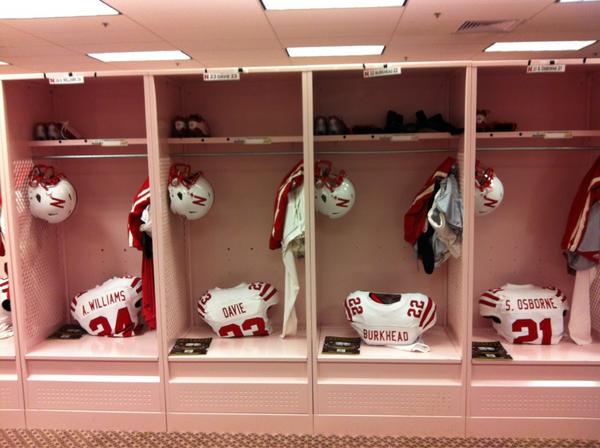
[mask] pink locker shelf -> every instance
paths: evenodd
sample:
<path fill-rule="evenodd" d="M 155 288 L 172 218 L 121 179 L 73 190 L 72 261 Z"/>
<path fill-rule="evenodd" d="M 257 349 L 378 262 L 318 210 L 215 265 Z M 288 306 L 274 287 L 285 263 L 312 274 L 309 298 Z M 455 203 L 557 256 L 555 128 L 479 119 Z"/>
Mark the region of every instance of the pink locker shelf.
<path fill-rule="evenodd" d="M 431 350 L 426 353 L 407 352 L 384 346 L 370 346 L 362 343 L 360 355 L 347 355 L 323 354 L 322 349 L 325 336 L 357 337 L 357 333 L 350 327 L 321 327 L 320 332 L 318 361 L 323 362 L 374 363 L 396 363 L 400 362 L 415 363 L 441 363 L 456 364 L 461 362 L 462 357 L 459 349 L 452 340 L 446 328 L 437 326 L 427 332 L 423 337 L 424 342 L 428 344 Z"/>
<path fill-rule="evenodd" d="M 92 138 L 88 139 L 57 140 L 29 141 L 29 147 L 45 147 L 52 148 L 68 146 L 116 146 L 139 145 L 146 145 L 148 141 L 144 138 Z"/>
<path fill-rule="evenodd" d="M 128 338 L 114 338 L 85 335 L 80 340 L 69 340 L 47 339 L 33 347 L 24 357 L 28 360 L 58 360 L 56 359 L 94 361 L 99 360 L 122 361 L 158 361 L 158 343 L 156 339 L 156 332 L 152 331 L 139 336 Z"/>
<path fill-rule="evenodd" d="M 313 137 L 315 142 L 339 142 L 348 141 L 352 142 L 375 141 L 396 142 L 426 140 L 458 140 L 460 136 L 442 132 L 424 132 L 420 133 L 380 134 L 367 134 L 345 135 L 322 135 Z"/>
<path fill-rule="evenodd" d="M 13 360 L 16 358 L 16 354 L 14 342 L 14 339 L 12 338 L 0 339 L 0 360 Z"/>
<path fill-rule="evenodd" d="M 515 139 L 519 138 L 524 139 L 538 138 L 545 139 L 564 139 L 579 138 L 600 137 L 600 130 L 540 130 L 538 131 L 525 131 L 503 132 L 478 132 L 476 135 L 478 139 Z"/>
<path fill-rule="evenodd" d="M 201 338 L 212 337 L 213 339 L 207 355 L 189 356 L 169 356 L 169 361 L 174 362 L 221 361 L 250 362 L 274 362 L 287 361 L 298 362 L 307 360 L 307 344 L 305 332 L 301 329 L 298 335 L 291 337 L 281 338 L 279 328 L 271 336 L 259 337 L 231 338 L 220 338 L 205 328 L 193 327 L 182 337 L 189 338 Z"/>
<path fill-rule="evenodd" d="M 581 346 L 577 345 L 571 341 L 568 337 L 564 337 L 560 344 L 546 346 L 522 344 L 511 344 L 500 338 L 492 328 L 474 328 L 472 341 L 495 341 L 500 340 L 502 344 L 513 358 L 513 360 L 499 361 L 490 361 L 473 359 L 473 364 L 497 365 L 501 364 L 508 365 L 520 364 L 537 365 L 548 365 L 552 364 L 569 365 L 600 365 L 600 340 L 595 340 L 592 344 Z"/>
<path fill-rule="evenodd" d="M 170 138 L 167 140 L 169 144 L 188 144 L 186 145 L 195 144 L 258 144 L 281 143 L 300 143 L 304 140 L 302 136 L 234 136 L 230 137 L 216 137 L 194 138 Z"/>

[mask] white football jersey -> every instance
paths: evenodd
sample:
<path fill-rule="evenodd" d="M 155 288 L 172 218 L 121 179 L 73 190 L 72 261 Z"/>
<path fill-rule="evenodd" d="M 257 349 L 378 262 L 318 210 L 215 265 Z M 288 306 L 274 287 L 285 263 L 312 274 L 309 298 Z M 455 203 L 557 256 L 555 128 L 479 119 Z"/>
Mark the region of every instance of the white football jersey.
<path fill-rule="evenodd" d="M 344 302 L 347 318 L 363 340 L 370 345 L 410 345 L 416 343 L 422 334 L 436 323 L 436 306 L 432 299 L 422 293 L 411 293 L 393 294 L 377 293 L 359 290 L 350 293 Z"/>
<path fill-rule="evenodd" d="M 277 304 L 279 300 L 277 290 L 268 283 L 260 282 L 249 283 L 242 283 L 232 288 L 223 289 L 219 288 L 209 289 L 198 301 L 197 311 L 202 318 L 220 337 L 264 336 L 272 333 L 272 328 L 267 312 L 271 306 Z"/>
<path fill-rule="evenodd" d="M 11 309 L 9 293 L 9 282 L 8 278 L 2 278 L 0 281 L 0 339 L 11 337 L 13 335 L 11 313 Z"/>
<path fill-rule="evenodd" d="M 139 325 L 139 314 L 142 303 L 142 281 L 140 277 L 115 277 L 94 288 L 79 294 L 72 299 L 70 309 L 73 317 L 90 335 L 120 337 L 127 337 L 135 335 Z"/>
<path fill-rule="evenodd" d="M 489 290 L 481 295 L 479 301 L 480 312 L 483 317 L 491 318 L 497 333 L 509 342 L 517 344 L 521 343 L 538 344 L 557 344 L 562 339 L 564 331 L 564 316 L 568 308 L 566 298 L 559 289 L 552 287 L 540 287 L 528 284 L 524 285 L 506 284 L 500 288 Z"/>

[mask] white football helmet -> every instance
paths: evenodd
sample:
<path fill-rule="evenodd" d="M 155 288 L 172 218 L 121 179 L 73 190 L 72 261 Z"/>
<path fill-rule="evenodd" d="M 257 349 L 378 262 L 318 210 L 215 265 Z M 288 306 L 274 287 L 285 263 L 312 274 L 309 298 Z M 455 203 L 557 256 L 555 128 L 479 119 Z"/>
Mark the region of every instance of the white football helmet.
<path fill-rule="evenodd" d="M 485 215 L 496 209 L 502 203 L 504 192 L 504 188 L 502 183 L 492 168 L 483 169 L 477 161 L 475 179 L 475 211 L 477 216 Z"/>
<path fill-rule="evenodd" d="M 189 165 L 176 164 L 172 166 L 169 177 L 169 184 L 168 188 L 170 200 L 170 208 L 173 213 L 183 216 L 190 220 L 195 220 L 204 217 L 212 207 L 214 200 L 214 192 L 212 186 L 203 176 L 201 172 L 190 174 L 191 168 Z"/>
<path fill-rule="evenodd" d="M 353 206 L 355 202 L 356 195 L 354 186 L 343 170 L 336 174 L 331 173 L 332 163 L 328 161 L 317 161 L 315 169 L 315 204 L 318 212 L 332 219 L 337 219 L 342 217 L 348 213 Z"/>
<path fill-rule="evenodd" d="M 68 218 L 73 212 L 77 203 L 77 197 L 76 192 L 72 184 L 65 178 L 63 174 L 54 174 L 54 170 L 52 167 L 43 165 L 35 165 L 31 171 L 29 177 L 29 186 L 28 191 L 30 211 L 33 216 L 53 224 L 62 222 Z"/>

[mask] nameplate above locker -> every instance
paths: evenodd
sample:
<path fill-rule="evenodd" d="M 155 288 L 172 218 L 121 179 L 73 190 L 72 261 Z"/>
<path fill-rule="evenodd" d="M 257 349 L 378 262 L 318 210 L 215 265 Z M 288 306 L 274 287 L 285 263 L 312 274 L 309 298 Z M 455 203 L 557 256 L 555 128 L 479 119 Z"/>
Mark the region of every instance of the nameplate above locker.
<path fill-rule="evenodd" d="M 48 80 L 50 84 L 54 85 L 77 84 L 84 84 L 84 75 L 78 73 L 66 72 L 64 73 L 53 73 L 45 74 L 45 76 Z"/>
<path fill-rule="evenodd" d="M 546 73 L 561 73 L 566 71 L 566 64 L 555 64 L 551 62 L 549 63 L 531 64 L 527 66 L 526 72 L 527 74 Z"/>
<path fill-rule="evenodd" d="M 384 66 L 382 67 L 372 67 L 374 68 L 365 67 L 363 71 L 363 77 L 368 78 L 386 76 L 401 75 L 401 67 L 397 66 Z"/>
<path fill-rule="evenodd" d="M 206 71 L 203 75 L 203 81 L 240 81 L 240 70 L 235 70 L 211 71 Z"/>

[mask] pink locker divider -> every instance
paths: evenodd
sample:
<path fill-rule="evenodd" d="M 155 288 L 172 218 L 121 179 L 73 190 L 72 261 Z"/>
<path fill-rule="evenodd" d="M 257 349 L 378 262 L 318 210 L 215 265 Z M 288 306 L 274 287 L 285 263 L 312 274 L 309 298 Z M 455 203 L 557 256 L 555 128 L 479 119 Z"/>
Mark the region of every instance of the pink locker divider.
<path fill-rule="evenodd" d="M 489 323 L 479 316 L 478 297 L 481 292 L 508 283 L 531 283 L 541 285 L 555 285 L 571 297 L 574 277 L 568 274 L 560 245 L 571 203 L 582 178 L 598 155 L 599 129 L 597 100 L 600 90 L 599 66 L 569 65 L 566 72 L 549 75 L 526 75 L 524 67 L 499 67 L 479 68 L 477 78 L 477 109 L 491 109 L 494 120 L 517 122 L 516 132 L 481 133 L 477 135 L 477 159 L 494 169 L 504 184 L 505 194 L 502 205 L 490 215 L 475 218 L 474 230 L 472 336 L 473 341 L 501 340 Z M 467 434 L 479 436 L 552 437 L 600 438 L 600 379 L 598 367 L 600 363 L 600 339 L 587 346 L 577 346 L 566 335 L 558 345 L 542 346 L 514 345 L 502 340 L 502 344 L 513 357 L 512 361 L 491 362 L 472 360 L 470 374 Z"/>
<path fill-rule="evenodd" d="M 243 75 L 241 82 L 205 83 L 200 76 L 154 77 L 156 107 L 153 111 L 158 127 L 153 137 L 158 143 L 160 163 L 155 166 L 155 175 L 161 180 L 156 185 L 160 263 L 160 289 L 163 296 L 163 313 L 164 349 L 167 354 L 178 337 L 213 337 L 208 355 L 185 358 L 174 356 L 165 357 L 168 430 L 267 432 L 312 432 L 310 358 L 304 280 L 304 262 L 298 265 L 301 288 L 296 307 L 299 321 L 299 335 L 282 339 L 280 335 L 284 294 L 284 280 L 281 252 L 268 250 L 276 188 L 287 172 L 303 157 L 302 140 L 302 87 L 300 74 Z M 196 310 L 197 300 L 206 290 L 215 287 L 232 287 L 243 281 L 269 281 L 279 290 L 280 304 L 270 310 L 274 328 L 274 335 L 233 339 L 219 338 L 199 317 Z M 188 222 L 170 212 L 167 191 L 168 170 L 173 163 L 188 163 L 194 171 L 201 170 L 215 189 L 215 201 L 209 213 L 202 220 Z M 209 122 L 213 136 L 205 139 L 170 139 L 171 122 L 176 115 L 187 115 L 197 112 Z M 242 142 L 247 136 L 258 142 L 267 138 L 273 143 L 266 145 L 247 145 Z"/>
<path fill-rule="evenodd" d="M 6 144 L 3 149 L 7 216 L 14 282 L 13 296 L 21 313 L 17 314 L 27 423 L 29 427 L 106 429 L 164 429 L 164 400 L 156 332 L 148 332 L 142 336 L 125 339 L 83 336 L 81 340 L 46 340 L 54 330 L 71 321 L 68 303 L 76 293 L 94 286 L 113 276 L 140 274 L 141 254 L 127 246 L 127 217 L 133 196 L 147 175 L 145 136 L 145 101 L 142 77 L 106 79 L 88 79 L 84 85 L 51 87 L 43 80 L 7 81 L 3 83 L 6 108 Z M 64 171 L 78 191 L 78 205 L 73 215 L 64 223 L 51 225 L 32 217 L 28 209 L 26 180 L 31 167 L 41 161 L 51 164 L 59 171 Z M 76 142 L 79 146 L 30 142 L 34 123 L 67 120 L 88 139 Z M 120 151 L 95 144 L 93 139 L 134 138 L 115 164 L 110 155 Z M 67 158 L 74 154 L 83 158 Z"/>
<path fill-rule="evenodd" d="M 454 259 L 436 269 L 433 275 L 427 276 L 418 266 L 411 247 L 403 239 L 403 217 L 416 193 L 437 166 L 448 156 L 456 156 L 461 170 L 467 156 L 464 137 L 438 133 L 375 135 L 365 141 L 354 136 L 315 137 L 315 159 L 329 159 L 337 169 L 344 169 L 356 188 L 356 202 L 352 210 L 340 220 L 331 220 L 318 214 L 315 219 L 316 269 L 315 303 L 319 338 L 314 347 L 316 370 L 314 387 L 315 432 L 345 434 L 464 435 L 464 399 L 465 289 L 467 282 L 466 258 Z M 422 109 L 429 116 L 439 113 L 459 127 L 469 124 L 465 117 L 466 68 L 405 69 L 399 77 L 363 79 L 361 71 L 314 73 L 314 116 L 340 115 L 348 125 L 371 124 L 383 127 L 387 110 L 393 110 L 404 115 L 404 122 L 416 122 L 415 111 Z M 347 295 L 357 289 L 385 292 L 423 292 L 434 299 L 438 308 L 438 324 L 423 337 L 432 350 L 425 354 L 399 351 L 393 348 L 362 345 L 360 355 L 350 356 L 321 354 L 324 336 L 358 336 L 346 320 L 342 304 Z"/>

